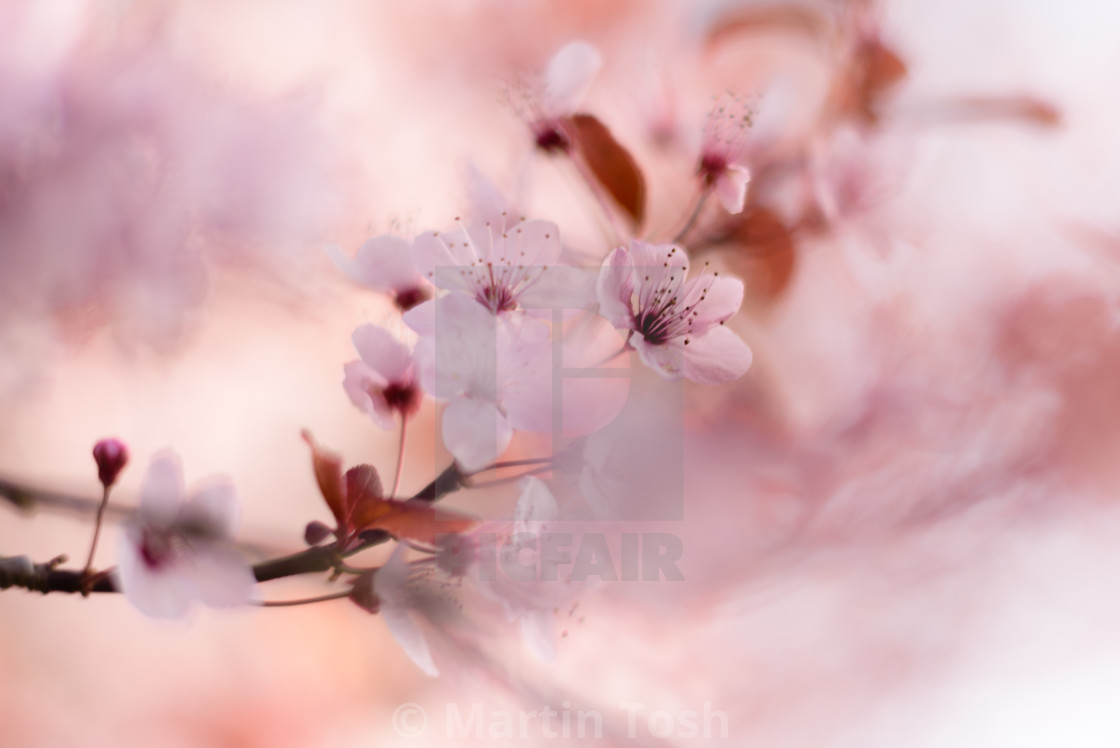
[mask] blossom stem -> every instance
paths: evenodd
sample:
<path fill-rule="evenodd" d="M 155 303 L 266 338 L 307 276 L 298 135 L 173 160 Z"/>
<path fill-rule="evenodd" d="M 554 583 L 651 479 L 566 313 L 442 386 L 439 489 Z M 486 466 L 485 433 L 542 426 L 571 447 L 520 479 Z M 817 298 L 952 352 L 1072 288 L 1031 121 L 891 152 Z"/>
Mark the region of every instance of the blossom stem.
<path fill-rule="evenodd" d="M 672 240 L 672 243 L 677 243 L 683 241 L 698 219 L 706 203 L 708 197 L 711 193 L 711 187 L 702 187 L 691 213 L 682 227 Z"/>
<path fill-rule="evenodd" d="M 335 593 L 309 598 L 291 600 L 269 601 L 263 601 L 259 603 L 259 607 L 291 607 L 312 604 L 350 597 L 351 591 L 341 591 Z"/>
<path fill-rule="evenodd" d="M 483 488 L 489 488 L 516 482 L 523 478 L 547 472 L 552 469 L 550 465 L 544 465 L 516 475 L 492 480 L 475 483 L 471 483 L 469 487 L 472 489 Z"/>
<path fill-rule="evenodd" d="M 83 595 L 88 595 L 89 582 L 91 579 L 92 568 L 105 510 L 109 500 L 111 487 L 107 484 L 103 490 L 103 495 L 96 514 L 94 531 L 87 561 L 82 573 L 83 581 Z"/>
<path fill-rule="evenodd" d="M 86 590 L 98 593 L 120 593 L 112 575 L 108 571 L 86 577 L 81 571 L 57 568 L 66 560 L 62 556 L 47 563 L 34 563 L 26 557 L 0 557 L 0 590 L 20 588 L 45 594 L 54 592 L 73 594 Z M 338 544 L 312 547 L 289 555 L 262 561 L 254 565 L 253 572 L 258 583 L 282 578 L 325 572 L 335 568 L 339 554 L 347 557 L 391 540 L 392 536 L 382 530 L 368 530 L 359 534 L 359 543 L 342 551 Z M 434 502 L 446 495 L 466 487 L 464 474 L 456 463 L 452 464 L 413 496 L 412 500 L 420 502 Z M 29 492 L 25 489 L 0 483 L 0 489 L 8 489 L 3 493 L 23 496 Z"/>
<path fill-rule="evenodd" d="M 472 475 L 477 475 L 487 471 L 495 470 L 512 467 L 547 464 L 553 461 L 554 457 L 542 457 L 538 458 L 530 458 L 498 462 L 494 463 L 476 472 Z"/>
<path fill-rule="evenodd" d="M 588 367 L 588 368 L 592 369 L 600 367 L 626 353 L 632 348 L 628 340 L 618 350 Z"/>
<path fill-rule="evenodd" d="M 402 414 L 401 426 L 399 439 L 396 470 L 392 489 L 389 495 L 395 498 L 399 489 L 403 471 L 405 450 L 407 427 L 408 417 Z"/>

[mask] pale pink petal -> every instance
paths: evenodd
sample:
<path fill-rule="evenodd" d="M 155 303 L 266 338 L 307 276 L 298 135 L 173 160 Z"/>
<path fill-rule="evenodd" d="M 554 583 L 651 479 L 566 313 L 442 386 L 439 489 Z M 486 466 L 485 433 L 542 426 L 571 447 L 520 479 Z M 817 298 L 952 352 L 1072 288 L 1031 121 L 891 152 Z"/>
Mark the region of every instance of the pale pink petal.
<path fill-rule="evenodd" d="M 435 334 L 436 325 L 436 300 L 432 299 L 422 303 L 405 312 L 402 316 L 402 321 L 418 334 L 422 336 Z"/>
<path fill-rule="evenodd" d="M 682 362 L 683 366 L 683 375 L 689 380 L 702 384 L 722 384 L 733 380 L 743 375 L 751 366 L 753 355 L 750 349 L 735 333 L 723 326 L 716 326 L 700 337 L 691 338 L 688 346 L 681 346 L 686 349 Z"/>
<path fill-rule="evenodd" d="M 558 226 L 550 221 L 533 220 L 512 227 L 501 236 L 495 237 L 496 261 L 508 260 L 511 264 L 532 267 L 542 267 L 554 265 L 558 262 L 562 251 Z"/>
<path fill-rule="evenodd" d="M 183 507 L 175 525 L 185 527 L 188 532 L 201 530 L 210 537 L 219 538 L 227 538 L 232 537 L 239 518 L 239 504 L 237 494 L 233 485 L 227 482 L 219 482 L 197 491 Z"/>
<path fill-rule="evenodd" d="M 413 289 L 424 282 L 417 267 L 411 243 L 401 238 L 392 236 L 379 236 L 366 241 L 352 259 L 335 246 L 327 246 L 327 252 L 338 268 L 353 281 L 376 290 L 385 291 L 399 291 Z"/>
<path fill-rule="evenodd" d="M 353 361 L 344 365 L 343 388 L 355 406 L 368 415 L 382 428 L 391 429 L 395 427 L 394 413 L 380 392 L 387 384 L 381 376 L 362 361 Z"/>
<path fill-rule="evenodd" d="M 479 254 L 475 242 L 465 231 L 456 230 L 447 232 L 425 232 L 416 238 L 413 245 L 415 260 L 421 275 L 436 286 L 450 290 L 463 290 L 468 288 L 460 269 L 479 262 Z"/>
<path fill-rule="evenodd" d="M 594 47 L 585 41 L 577 40 L 568 44 L 557 52 L 549 62 L 545 76 L 545 102 L 546 114 L 553 116 L 564 116 L 575 112 L 602 66 L 602 57 Z"/>
<path fill-rule="evenodd" d="M 427 675 L 431 677 L 437 677 L 439 672 L 434 663 L 427 643 L 422 631 L 409 612 L 405 610 L 389 607 L 383 605 L 380 610 L 380 614 L 394 639 L 410 659 Z"/>
<path fill-rule="evenodd" d="M 408 600 L 407 588 L 410 570 L 406 559 L 407 545 L 402 543 L 398 545 L 387 561 L 374 575 L 374 591 L 381 602 L 380 614 L 384 619 L 391 634 L 404 651 L 423 672 L 432 677 L 439 675 L 422 632 L 412 616 Z"/>
<path fill-rule="evenodd" d="M 415 308 L 404 315 L 405 322 L 423 330 L 413 353 L 419 372 L 421 386 L 430 396 L 446 401 L 468 391 L 474 396 L 495 400 L 497 387 L 496 352 L 499 320 L 472 298 L 454 292 Z"/>
<path fill-rule="evenodd" d="M 192 599 L 188 587 L 183 583 L 178 569 L 173 566 L 163 566 L 153 570 L 141 556 L 139 535 L 127 531 L 119 546 L 116 579 L 117 585 L 130 603 L 143 614 L 153 617 L 177 619 L 185 617 Z"/>
<path fill-rule="evenodd" d="M 481 223 L 489 222 L 496 225 L 509 216 L 517 216 L 517 211 L 511 201 L 507 200 L 499 189 L 490 178 L 479 169 L 472 160 L 466 166 L 466 190 L 472 219 Z"/>
<path fill-rule="evenodd" d="M 381 600 L 392 607 L 402 607 L 406 598 L 406 592 L 405 587 L 410 577 L 410 567 L 406 558 L 408 548 L 407 544 L 401 543 L 395 547 L 393 552 L 374 576 L 374 591 Z"/>
<path fill-rule="evenodd" d="M 522 492 L 514 509 L 514 532 L 538 535 L 542 532 L 547 522 L 553 521 L 558 517 L 559 511 L 554 497 L 546 484 L 537 477 L 528 477 L 521 482 Z"/>
<path fill-rule="evenodd" d="M 181 464 L 177 455 L 169 450 L 164 450 L 153 457 L 146 474 L 141 488 L 140 509 L 146 520 L 154 523 L 168 525 L 173 522 L 178 514 L 185 491 Z"/>
<path fill-rule="evenodd" d="M 739 214 L 744 207 L 750 174 L 746 168 L 736 165 L 732 165 L 727 167 L 716 180 L 714 185 L 717 196 L 726 211 L 732 214 Z"/>
<path fill-rule="evenodd" d="M 683 351 L 684 347 L 682 339 L 673 339 L 664 344 L 653 345 L 644 340 L 640 335 L 635 334 L 631 338 L 631 342 L 644 364 L 660 374 L 664 378 L 671 381 L 675 381 L 683 378 Z"/>
<path fill-rule="evenodd" d="M 729 319 L 738 311 L 743 301 L 744 291 L 743 282 L 736 277 L 718 276 L 713 279 L 706 277 L 696 279 L 690 283 L 702 284 L 702 288 L 706 289 L 703 302 L 697 304 L 692 322 L 692 328 L 696 335 L 701 334 L 712 326 Z"/>
<path fill-rule="evenodd" d="M 190 559 L 184 559 L 184 573 L 192 597 L 209 606 L 219 608 L 249 605 L 254 599 L 256 582 L 251 568 L 241 555 L 232 548 L 213 544 L 190 555 Z"/>
<path fill-rule="evenodd" d="M 520 626 L 523 640 L 532 652 L 541 660 L 547 662 L 552 662 L 556 659 L 557 649 L 556 618 L 555 613 L 551 609 L 526 611 L 520 615 Z"/>
<path fill-rule="evenodd" d="M 679 268 L 687 273 L 690 265 L 688 256 L 682 249 L 672 244 L 651 244 L 637 240 L 632 240 L 629 248 L 632 264 L 636 268 L 667 268 L 666 272 L 672 271 L 674 275 Z"/>
<path fill-rule="evenodd" d="M 497 398 L 513 427 L 519 430 L 539 432 L 549 432 L 552 428 L 553 405 L 552 398 L 553 375 L 551 355 L 552 350 L 547 337 L 547 327 L 535 320 L 528 320 L 539 323 L 546 331 L 544 339 L 538 337 L 539 330 L 528 326 L 521 330 L 522 337 L 519 341 L 502 340 L 498 350 L 499 360 L 499 383 Z"/>
<path fill-rule="evenodd" d="M 599 304 L 599 313 L 616 327 L 626 329 L 632 326 L 633 318 L 632 298 L 635 286 L 634 281 L 634 268 L 631 256 L 627 249 L 620 247 L 612 251 L 605 260 L 600 271 L 596 287 Z"/>
<path fill-rule="evenodd" d="M 493 403 L 471 398 L 458 398 L 449 404 L 443 415 L 442 433 L 445 445 L 463 469 L 469 472 L 480 470 L 493 463 L 509 444 L 512 438 L 512 428 L 509 422 Z"/>
<path fill-rule="evenodd" d="M 352 335 L 353 344 L 364 362 L 382 377 L 386 383 L 403 383 L 411 379 L 411 371 L 413 367 L 412 355 L 408 347 L 385 328 L 371 324 L 366 324 L 357 328 Z"/>

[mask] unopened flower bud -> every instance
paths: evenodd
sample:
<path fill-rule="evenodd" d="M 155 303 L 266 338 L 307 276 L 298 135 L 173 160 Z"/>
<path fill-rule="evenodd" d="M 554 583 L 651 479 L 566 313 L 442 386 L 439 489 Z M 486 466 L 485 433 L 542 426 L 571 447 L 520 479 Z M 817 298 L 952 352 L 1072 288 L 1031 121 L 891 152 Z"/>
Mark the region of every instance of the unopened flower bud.
<path fill-rule="evenodd" d="M 120 473 L 127 464 L 129 456 L 128 450 L 125 444 L 116 438 L 107 438 L 96 442 L 92 453 L 98 467 L 99 480 L 106 489 L 114 485 Z"/>
<path fill-rule="evenodd" d="M 313 521 L 308 523 L 305 529 L 304 538 L 305 542 L 310 546 L 316 546 L 322 543 L 335 532 L 327 525 L 319 521 Z"/>

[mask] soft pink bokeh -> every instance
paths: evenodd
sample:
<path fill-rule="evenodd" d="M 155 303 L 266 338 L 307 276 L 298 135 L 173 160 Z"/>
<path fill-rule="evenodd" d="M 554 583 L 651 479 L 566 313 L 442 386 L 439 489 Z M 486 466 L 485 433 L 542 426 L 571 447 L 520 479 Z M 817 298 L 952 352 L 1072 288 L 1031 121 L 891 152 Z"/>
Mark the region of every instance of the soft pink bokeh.
<path fill-rule="evenodd" d="M 755 143 L 744 146 L 753 195 L 774 154 L 804 153 L 804 179 L 766 177 L 761 186 L 778 215 L 809 214 L 788 288 L 758 301 L 759 259 L 714 252 L 713 261 L 746 280 L 746 311 L 729 323 L 755 353 L 746 377 L 725 387 L 685 388 L 684 520 L 602 526 L 679 535 L 685 582 L 601 584 L 558 612 L 557 661 L 538 662 L 509 623 L 473 611 L 426 631 L 442 678 L 429 681 L 394 644 L 383 622 L 345 601 L 288 610 L 197 611 L 187 624 L 150 621 L 119 598 L 0 592 L 0 746 L 293 746 L 502 744 L 484 737 L 448 737 L 447 708 L 601 710 L 606 741 L 649 745 L 648 712 L 715 709 L 728 714 L 728 746 L 1111 746 L 1120 741 L 1120 601 L 1117 491 L 1120 247 L 1120 98 L 1115 96 L 1120 8 L 1101 2 L 892 2 L 876 9 L 876 31 L 910 70 L 870 137 L 848 124 L 826 138 L 817 133 L 836 39 L 810 42 L 794 29 L 698 52 L 695 39 L 720 2 L 302 2 L 4 3 L 0 17 L 0 476 L 95 497 L 100 493 L 91 445 L 110 433 L 127 443 L 133 462 L 122 474 L 114 501 L 135 505 L 145 462 L 165 446 L 181 453 L 188 484 L 219 473 L 232 478 L 243 501 L 240 537 L 279 553 L 299 549 L 307 521 L 331 519 L 316 489 L 301 428 L 339 448 L 347 465 L 370 461 L 391 476 L 397 440 L 353 407 L 340 385 L 355 326 L 396 321 L 392 301 L 349 284 L 328 257 L 328 244 L 352 253 L 370 236 L 446 228 L 470 208 L 467 189 L 477 169 L 529 215 L 560 225 L 567 256 L 602 260 L 605 223 L 566 165 L 531 155 L 531 132 L 509 101 L 510 85 L 577 36 L 597 45 L 605 63 L 584 101 L 644 165 L 651 195 L 646 236 L 662 240 L 688 211 L 705 114 L 728 89 L 756 101 Z M 0 506 L 0 553 L 83 562 L 92 529 L 87 519 L 55 514 L 22 515 Z M 447 463 L 434 406 L 425 403 L 412 426 L 403 490 L 416 490 Z M 513 485 L 450 496 L 446 506 L 492 517 L 513 511 Z M 407 743 L 394 728 L 393 711 L 408 701 L 428 709 L 429 731 Z M 1057 126 L 1038 105 L 978 113 L 959 101 L 994 96 L 1055 106 Z M 270 599 L 320 593 L 319 579 L 268 583 Z M 645 703 L 636 739 L 628 739 L 624 703 Z M 536 728 L 510 745 L 556 745 Z M 531 456 L 535 441 L 526 436 L 509 457 Z M 98 562 L 112 564 L 112 542 L 102 543 Z M 714 742 L 675 735 L 669 745 Z"/>

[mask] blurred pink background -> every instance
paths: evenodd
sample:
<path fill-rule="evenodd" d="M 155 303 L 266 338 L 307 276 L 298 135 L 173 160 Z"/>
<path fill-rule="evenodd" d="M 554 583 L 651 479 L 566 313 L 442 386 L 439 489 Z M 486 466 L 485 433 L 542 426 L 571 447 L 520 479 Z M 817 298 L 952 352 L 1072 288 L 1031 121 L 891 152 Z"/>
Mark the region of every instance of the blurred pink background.
<path fill-rule="evenodd" d="M 526 710 L 565 703 L 607 715 L 603 744 L 720 744 L 679 730 L 661 741 L 649 731 L 649 712 L 724 711 L 728 746 L 1112 746 L 1120 742 L 1120 600 L 1117 492 L 1120 248 L 1120 126 L 1118 6 L 1103 0 L 901 2 L 876 7 L 877 32 L 908 66 L 879 126 L 830 139 L 818 167 L 842 198 L 846 178 L 872 197 L 842 206 L 823 230 L 798 235 L 790 285 L 768 295 L 765 262 L 724 252 L 717 261 L 745 278 L 751 297 L 733 325 L 755 351 L 752 371 L 726 388 L 686 388 L 685 521 L 655 527 L 683 538 L 685 583 L 600 585 L 559 616 L 563 633 L 556 663 L 538 663 L 515 635 L 432 643 L 445 675 L 430 681 L 403 655 L 380 621 L 344 601 L 290 610 L 197 611 L 186 624 L 147 620 L 116 596 L 0 594 L 0 746 L 298 746 L 567 744 L 534 731 L 510 740 L 452 734 L 447 707 Z M 141 3 L 4 3 L 0 15 L 0 476 L 92 497 L 98 494 L 91 445 L 106 434 L 124 437 L 134 454 L 116 499 L 133 504 L 148 456 L 169 445 L 181 453 L 189 482 L 228 474 L 243 500 L 241 538 L 284 552 L 300 549 L 306 521 L 326 518 L 299 432 L 306 427 L 353 462 L 392 466 L 397 435 L 377 429 L 348 402 L 340 384 L 354 326 L 392 317 L 388 301 L 348 284 L 325 256 L 328 243 L 353 251 L 367 236 L 445 226 L 465 208 L 467 164 L 474 164 L 535 216 L 556 221 L 574 250 L 599 259 L 608 248 L 567 175 L 530 153 L 531 141 L 502 87 L 574 37 L 597 44 L 606 62 L 585 103 L 634 151 L 650 182 L 650 231 L 668 231 L 691 195 L 690 171 L 653 144 L 658 79 L 668 87 L 682 143 L 694 143 L 712 97 L 731 89 L 756 101 L 756 128 L 780 142 L 807 138 L 832 73 L 827 57 L 798 31 L 766 29 L 701 49 L 704 29 L 751 3 L 506 1 Z M 62 552 L 83 561 L 91 532 L 88 520 L 45 512 L 27 516 L 0 506 L 0 552 L 44 561 Z M 429 404 L 414 429 L 404 490 L 418 490 L 443 463 Z M 968 119 L 946 103 L 968 96 L 1048 102 L 1061 119 L 1015 115 Z M 405 738 L 392 717 L 405 702 L 427 709 L 428 730 Z M 266 586 L 270 599 L 316 593 L 315 581 L 289 580 Z M 449 497 L 451 508 L 512 501 L 513 491 Z M 110 525 L 97 558 L 109 565 L 119 528 Z M 644 703 L 632 738 L 622 704 Z"/>

